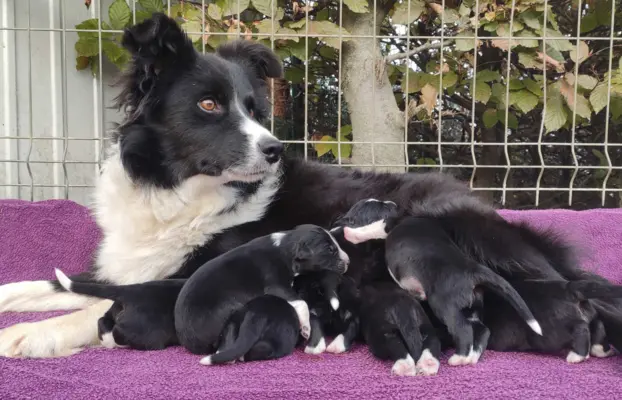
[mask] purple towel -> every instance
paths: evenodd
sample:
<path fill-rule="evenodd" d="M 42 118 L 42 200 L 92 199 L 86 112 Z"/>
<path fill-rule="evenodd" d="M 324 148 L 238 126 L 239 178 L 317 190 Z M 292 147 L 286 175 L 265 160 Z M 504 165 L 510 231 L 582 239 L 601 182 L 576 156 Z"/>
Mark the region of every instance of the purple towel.
<path fill-rule="evenodd" d="M 567 365 L 564 357 L 527 354 L 486 352 L 477 366 L 449 367 L 443 357 L 439 374 L 435 377 L 390 377 L 390 363 L 375 360 L 363 346 L 358 346 L 352 352 L 341 355 L 310 356 L 301 352 L 277 361 L 212 367 L 200 366 L 198 357 L 178 348 L 155 352 L 120 350 L 89 349 L 69 358 L 38 360 L 0 359 L 0 398 L 90 399 L 101 398 L 127 399 L 214 398 L 238 399 L 299 398 L 365 398 L 479 399 L 486 398 L 523 399 L 617 399 L 622 391 L 622 358 L 592 359 L 577 365 Z M 61 267 L 65 272 L 74 273 L 85 269 L 99 240 L 98 230 L 85 208 L 68 201 L 48 201 L 37 203 L 3 200 L 0 204 L 0 283 L 29 279 L 53 278 L 53 267 Z M 586 258 L 583 266 L 622 284 L 622 210 L 598 210 L 582 212 L 562 211 L 503 211 L 502 215 L 511 220 L 522 220 L 540 228 L 551 228 L 562 232 L 584 250 Z M 0 328 L 22 321 L 33 321 L 61 313 L 0 314 Z"/>

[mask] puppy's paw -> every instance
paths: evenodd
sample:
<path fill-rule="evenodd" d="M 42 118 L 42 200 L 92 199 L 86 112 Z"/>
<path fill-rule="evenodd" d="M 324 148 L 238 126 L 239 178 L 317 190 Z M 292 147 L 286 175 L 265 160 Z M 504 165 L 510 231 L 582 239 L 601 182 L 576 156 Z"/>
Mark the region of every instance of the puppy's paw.
<path fill-rule="evenodd" d="M 582 356 L 580 355 L 574 352 L 575 351 L 570 351 L 567 356 L 566 359 L 567 362 L 573 364 L 580 363 L 588 359 L 590 355 Z"/>
<path fill-rule="evenodd" d="M 601 344 L 595 344 L 591 346 L 590 354 L 595 357 L 601 358 L 605 358 L 610 357 L 615 355 L 616 353 L 615 349 L 612 347 L 607 351 L 605 351 L 603 345 Z"/>
<path fill-rule="evenodd" d="M 309 346 L 305 347 L 305 353 L 315 355 L 321 354 L 327 350 L 325 339 L 322 337 L 317 345 L 314 347 Z"/>
<path fill-rule="evenodd" d="M 418 371 L 422 375 L 429 376 L 436 375 L 440 367 L 440 361 L 434 357 L 428 349 L 424 349 L 420 358 L 417 362 L 416 367 Z"/>
<path fill-rule="evenodd" d="M 293 301 L 288 302 L 295 310 L 298 316 L 300 324 L 300 329 L 301 335 L 307 340 L 310 336 L 311 331 L 310 320 L 310 314 L 309 309 L 307 303 L 303 300 L 297 300 Z"/>
<path fill-rule="evenodd" d="M 471 349 L 467 357 L 469 361 L 469 363 L 473 365 L 477 364 L 482 354 L 481 352 L 473 349 Z"/>
<path fill-rule="evenodd" d="M 399 376 L 417 376 L 417 371 L 415 363 L 413 359 L 410 355 L 407 355 L 406 358 L 397 360 L 394 364 L 391 370 L 392 374 Z"/>
<path fill-rule="evenodd" d="M 470 358 L 467 354 L 467 356 L 455 354 L 449 358 L 448 363 L 451 366 L 459 366 L 468 365 L 472 363 Z"/>
<path fill-rule="evenodd" d="M 341 334 L 334 339 L 326 349 L 327 352 L 335 354 L 339 354 L 344 352 L 347 351 L 345 344 L 345 340 L 344 336 Z"/>
<path fill-rule="evenodd" d="M 199 362 L 200 364 L 208 366 L 213 365 L 212 360 L 212 354 L 201 359 L 200 360 Z"/>

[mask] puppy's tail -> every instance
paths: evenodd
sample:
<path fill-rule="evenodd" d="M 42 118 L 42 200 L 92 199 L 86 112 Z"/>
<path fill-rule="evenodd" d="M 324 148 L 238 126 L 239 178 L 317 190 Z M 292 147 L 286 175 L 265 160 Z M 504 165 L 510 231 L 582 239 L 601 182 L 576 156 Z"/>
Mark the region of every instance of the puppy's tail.
<path fill-rule="evenodd" d="M 417 317 L 411 304 L 406 304 L 403 302 L 397 304 L 393 311 L 393 315 L 394 323 L 398 328 L 401 337 L 410 355 L 416 360 L 420 358 L 422 351 L 422 337 L 417 322 Z"/>
<path fill-rule="evenodd" d="M 122 286 L 85 282 L 81 282 L 73 281 L 59 269 L 55 269 L 55 273 L 58 281 L 65 290 L 75 293 L 95 297 L 109 299 L 115 301 L 123 301 L 130 293 L 130 289 L 126 286 Z"/>
<path fill-rule="evenodd" d="M 593 280 L 579 280 L 568 282 L 567 288 L 577 296 L 580 300 L 597 299 L 622 298 L 622 286 Z"/>
<path fill-rule="evenodd" d="M 251 312 L 247 312 L 239 328 L 239 333 L 237 338 L 231 346 L 211 355 L 201 359 L 200 363 L 204 365 L 210 365 L 221 364 L 238 360 L 243 356 L 249 352 L 258 341 L 267 324 L 267 317 L 262 317 L 258 318 L 258 314 Z"/>
<path fill-rule="evenodd" d="M 506 300 L 518 313 L 521 318 L 524 319 L 532 330 L 539 335 L 542 335 L 542 329 L 525 302 L 518 292 L 503 278 L 485 267 L 481 266 L 479 269 L 479 276 L 476 275 L 477 283 L 489 289 Z"/>

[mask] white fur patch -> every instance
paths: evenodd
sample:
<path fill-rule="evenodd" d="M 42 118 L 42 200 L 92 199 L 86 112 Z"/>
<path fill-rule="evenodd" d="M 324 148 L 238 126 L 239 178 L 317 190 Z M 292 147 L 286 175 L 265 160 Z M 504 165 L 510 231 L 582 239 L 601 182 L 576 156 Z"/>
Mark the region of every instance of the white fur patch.
<path fill-rule="evenodd" d="M 471 357 L 474 352 L 472 345 L 469 351 L 469 354 L 465 356 L 464 355 L 454 354 L 449 358 L 448 363 L 449 365 L 454 366 L 459 366 L 472 364 L 472 357 Z"/>
<path fill-rule="evenodd" d="M 381 201 L 373 198 L 370 198 L 365 201 L 366 203 L 371 202 L 379 202 Z"/>
<path fill-rule="evenodd" d="M 113 336 L 112 332 L 108 332 L 103 334 L 100 343 L 101 341 L 102 346 L 107 348 L 112 349 L 116 347 L 120 347 L 122 346 L 118 346 L 113 337 Z"/>
<path fill-rule="evenodd" d="M 285 235 L 285 233 L 281 232 L 277 232 L 270 235 L 274 246 L 277 247 L 279 247 L 283 238 Z"/>
<path fill-rule="evenodd" d="M 470 364 L 474 365 L 478 362 L 480 358 L 482 353 L 471 348 L 470 352 L 469 353 L 468 358 L 470 362 Z"/>
<path fill-rule="evenodd" d="M 394 364 L 391 371 L 394 375 L 401 376 L 416 376 L 417 372 L 415 362 L 409 353 L 406 358 L 397 360 Z"/>
<path fill-rule="evenodd" d="M 338 354 L 342 353 L 346 351 L 345 343 L 345 339 L 343 335 L 344 334 L 339 334 L 330 344 L 327 348 L 326 351 L 334 354 Z"/>
<path fill-rule="evenodd" d="M 301 335 L 306 339 L 308 339 L 310 335 L 311 330 L 310 321 L 310 314 L 309 309 L 307 303 L 303 300 L 296 300 L 288 302 L 295 310 L 298 316 L 300 324 L 301 331 Z"/>
<path fill-rule="evenodd" d="M 595 344 L 591 346 L 590 354 L 595 357 L 601 358 L 605 358 L 613 356 L 617 352 L 612 348 L 605 352 L 602 344 Z"/>
<path fill-rule="evenodd" d="M 66 276 L 60 269 L 56 268 L 55 269 L 55 274 L 60 284 L 64 289 L 68 291 L 72 291 L 72 283 L 71 279 Z"/>
<path fill-rule="evenodd" d="M 338 310 L 340 305 L 339 299 L 335 297 L 332 297 L 330 300 L 330 304 L 333 310 Z"/>
<path fill-rule="evenodd" d="M 42 311 L 65 310 L 71 310 L 83 308 L 95 303 L 100 300 L 66 292 L 57 292 L 49 281 L 23 281 L 21 282 L 11 283 L 0 286 L 0 312 L 19 312 Z"/>
<path fill-rule="evenodd" d="M 566 361 L 573 364 L 582 362 L 588 359 L 589 356 L 582 356 L 578 354 L 573 351 L 570 351 L 567 356 Z"/>
<path fill-rule="evenodd" d="M 540 324 L 534 319 L 527 321 L 527 323 L 532 330 L 539 335 L 542 336 L 542 330 Z"/>
<path fill-rule="evenodd" d="M 361 227 L 356 228 L 344 227 L 344 238 L 348 241 L 354 244 L 358 244 L 367 241 L 375 239 L 386 239 L 387 235 L 385 230 L 386 226 L 386 222 L 384 220 L 380 220 Z"/>
<path fill-rule="evenodd" d="M 346 271 L 350 261 L 349 257 L 346 252 L 342 250 L 338 243 L 332 234 L 329 232 L 325 230 L 325 231 L 330 237 L 337 248 L 339 253 L 340 260 L 344 263 L 346 267 L 345 269 Z"/>
<path fill-rule="evenodd" d="M 212 365 L 211 355 L 209 356 L 207 356 L 199 360 L 200 364 L 210 366 L 208 365 Z"/>
<path fill-rule="evenodd" d="M 421 356 L 417 362 L 416 366 L 419 373 L 426 376 L 436 375 L 440 367 L 440 361 L 432 355 L 429 349 L 424 349 Z"/>
<path fill-rule="evenodd" d="M 326 343 L 324 338 L 323 336 L 315 347 L 307 346 L 305 348 L 304 352 L 308 354 L 317 355 L 322 353 L 327 350 Z"/>

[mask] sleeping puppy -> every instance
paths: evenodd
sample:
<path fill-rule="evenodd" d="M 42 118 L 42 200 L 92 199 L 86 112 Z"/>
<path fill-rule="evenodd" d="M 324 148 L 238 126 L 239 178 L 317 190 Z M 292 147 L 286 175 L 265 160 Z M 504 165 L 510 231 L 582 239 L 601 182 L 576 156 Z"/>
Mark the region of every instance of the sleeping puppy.
<path fill-rule="evenodd" d="M 254 298 L 266 294 L 270 294 L 283 298 L 295 308 L 298 316 L 303 337 L 308 338 L 310 334 L 309 309 L 307 305 L 296 293 L 291 286 L 295 275 L 311 271 L 328 270 L 344 274 L 349 263 L 348 257 L 328 231 L 314 225 L 300 225 L 293 230 L 275 233 L 255 239 L 207 262 L 189 278 L 180 293 L 174 309 L 175 327 L 180 344 L 194 354 L 212 354 L 217 350 L 218 340 L 232 314 Z"/>
<path fill-rule="evenodd" d="M 294 351 L 299 337 L 300 328 L 297 312 L 285 299 L 271 295 L 264 295 L 253 299 L 232 315 L 224 329 L 218 350 L 215 354 L 203 358 L 199 362 L 204 365 L 213 365 L 234 362 L 238 360 L 247 362 L 280 358 L 290 354 Z"/>
<path fill-rule="evenodd" d="M 174 322 L 174 306 L 185 280 L 181 279 L 174 279 L 148 282 L 143 284 L 125 285 L 120 286 L 95 283 L 71 281 L 62 271 L 55 269 L 56 276 L 61 286 L 68 291 L 89 296 L 109 299 L 115 302 L 98 323 L 98 335 L 103 346 L 110 348 L 123 346 L 141 350 L 158 350 L 170 346 L 178 344 Z"/>
<path fill-rule="evenodd" d="M 308 305 L 310 312 L 311 334 L 304 352 L 311 354 L 319 354 L 325 351 L 333 353 L 341 353 L 347 351 L 358 336 L 359 332 L 359 306 L 358 291 L 355 283 L 352 278 L 329 271 L 318 271 L 299 275 L 294 280 L 293 288 Z M 330 336 L 335 338 L 327 348 L 325 336 Z"/>
<path fill-rule="evenodd" d="M 566 359 L 567 363 L 578 363 L 587 359 L 590 354 L 597 357 L 607 357 L 615 354 L 606 339 L 605 329 L 589 299 L 597 299 L 622 298 L 622 286 L 592 281 L 531 280 L 509 281 L 532 310 L 542 325 L 543 336 L 536 335 L 526 328 L 515 311 L 502 302 L 495 301 L 493 293 L 490 299 L 487 293 L 484 311 L 484 322 L 490 330 L 488 348 L 498 351 L 529 351 L 549 353 L 556 353 L 570 349 Z"/>
<path fill-rule="evenodd" d="M 377 221 L 364 227 L 356 228 L 344 227 L 344 239 L 356 244 L 368 240 L 386 238 L 386 259 L 389 272 L 398 285 L 421 300 L 426 300 L 433 312 L 447 327 L 456 347 L 456 352 L 449 360 L 449 364 L 454 366 L 476 364 L 485 347 L 488 330 L 478 321 L 471 320 L 470 316 L 480 287 L 484 287 L 496 293 L 510 304 L 535 333 L 542 334 L 541 328 L 524 301 L 508 282 L 487 268 L 466 257 L 452 241 L 436 220 L 425 217 L 398 217 Z"/>
<path fill-rule="evenodd" d="M 369 347 L 372 354 L 379 358 L 393 361 L 392 373 L 400 376 L 429 375 L 435 375 L 438 371 L 440 364 L 439 359 L 441 351 L 441 345 L 434 328 L 420 304 L 415 298 L 392 282 L 368 284 L 361 289 L 361 305 L 360 312 L 362 336 Z"/>

